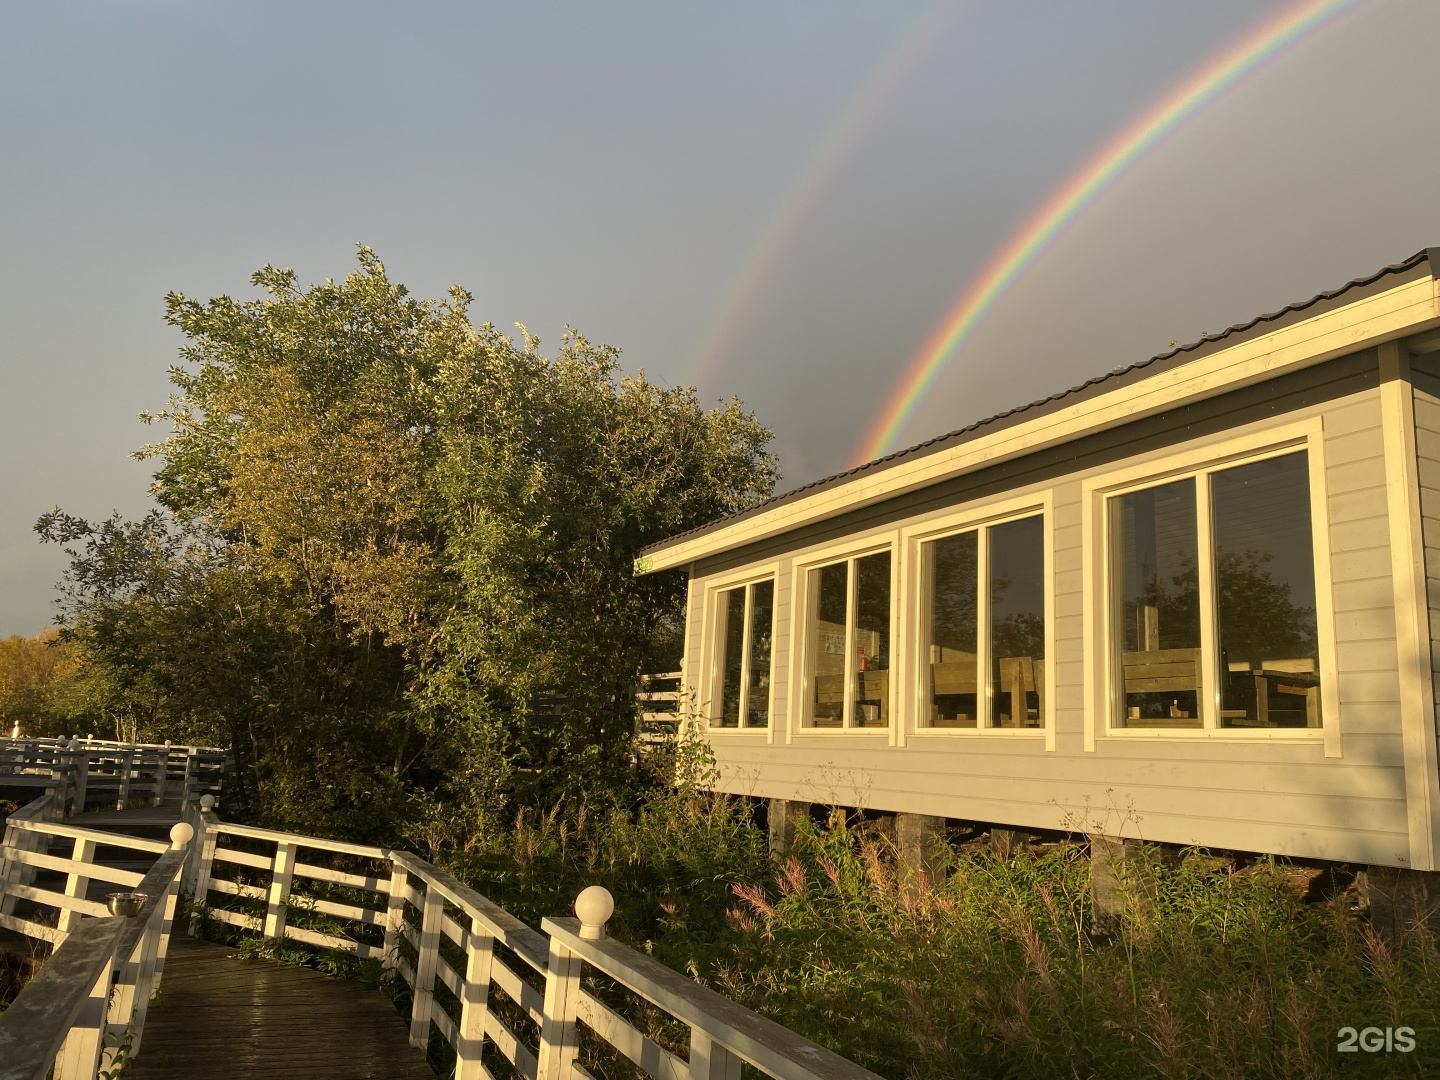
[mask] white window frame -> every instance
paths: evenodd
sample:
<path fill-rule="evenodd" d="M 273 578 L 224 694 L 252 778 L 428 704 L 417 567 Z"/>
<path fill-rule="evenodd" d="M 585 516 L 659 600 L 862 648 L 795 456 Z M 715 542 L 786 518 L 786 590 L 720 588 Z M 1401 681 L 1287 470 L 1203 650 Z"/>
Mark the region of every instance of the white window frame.
<path fill-rule="evenodd" d="M 1053 490 L 1048 488 L 1032 494 L 951 510 L 902 529 L 905 570 L 907 618 L 904 623 L 907 660 L 904 684 L 907 690 L 904 731 L 907 738 L 950 738 L 1043 739 L 1047 752 L 1056 750 L 1056 630 Z M 993 673 L 989 661 L 988 590 L 982 586 L 988 579 L 988 544 L 985 532 L 991 527 L 1030 517 L 1041 517 L 1044 539 L 1044 647 L 1046 652 L 1044 706 L 1040 728 L 1000 728 L 979 725 L 980 715 L 989 723 Z M 977 702 L 977 726 L 973 728 L 932 727 L 922 721 L 928 686 L 928 659 L 920 647 L 929 604 L 923 544 L 979 529 L 977 585 L 977 668 L 984 685 L 984 702 Z"/>
<path fill-rule="evenodd" d="M 704 694 L 699 711 L 708 735 L 765 737 L 772 742 L 775 725 L 775 700 L 776 670 L 779 641 L 776 632 L 780 594 L 780 576 L 778 563 L 762 567 L 750 566 L 739 572 L 706 580 L 705 584 L 703 668 Z M 752 619 L 748 617 L 751 607 L 751 586 L 770 581 L 774 588 L 769 686 L 767 692 L 767 723 L 762 727 L 744 726 L 744 710 L 749 698 L 750 651 Z M 742 647 L 741 684 L 742 692 L 740 725 L 734 728 L 721 726 L 713 714 L 716 704 L 723 702 L 723 675 L 722 664 L 724 639 L 719 625 L 725 616 L 720 603 L 723 595 L 738 588 L 746 589 L 745 607 L 746 615 Z"/>
<path fill-rule="evenodd" d="M 793 610 L 791 642 L 792 706 L 790 714 L 795 720 L 787 726 L 787 742 L 794 738 L 854 736 L 884 738 L 893 743 L 895 739 L 899 675 L 897 648 L 898 612 L 901 602 L 901 560 L 894 533 L 858 543 L 853 538 L 845 544 L 807 553 L 803 560 L 797 559 L 792 568 Z M 857 727 L 853 723 L 855 657 L 853 643 L 857 579 L 853 564 L 861 558 L 888 552 L 890 556 L 890 633 L 891 655 L 887 710 L 891 722 L 882 727 Z M 816 727 L 813 722 L 811 689 L 813 677 L 809 662 L 814 607 L 819 599 L 811 584 L 811 572 L 839 563 L 849 563 L 847 599 L 843 721 L 841 727 Z"/>
<path fill-rule="evenodd" d="M 1182 450 L 1082 481 L 1084 604 L 1084 637 L 1087 644 L 1084 750 L 1095 752 L 1098 738 L 1174 741 L 1192 739 L 1244 742 L 1322 742 L 1326 757 L 1340 757 L 1339 700 L 1322 417 L 1239 435 L 1217 443 Z M 1322 719 L 1321 728 L 1246 729 L 1220 727 L 1218 634 L 1214 592 L 1213 532 L 1210 517 L 1211 492 L 1205 478 L 1214 472 L 1300 451 L 1306 452 L 1309 483 Z M 1119 651 L 1114 632 L 1112 549 L 1107 501 L 1126 493 L 1189 477 L 1196 477 L 1198 570 L 1201 610 L 1201 650 L 1208 689 L 1201 711 L 1201 727 L 1193 729 L 1125 727 L 1119 718 Z"/>

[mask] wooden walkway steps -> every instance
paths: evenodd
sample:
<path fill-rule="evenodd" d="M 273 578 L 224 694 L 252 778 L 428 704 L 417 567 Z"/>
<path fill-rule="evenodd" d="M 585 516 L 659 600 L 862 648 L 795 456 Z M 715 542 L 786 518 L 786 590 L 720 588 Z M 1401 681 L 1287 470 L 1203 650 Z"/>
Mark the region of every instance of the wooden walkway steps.
<path fill-rule="evenodd" d="M 233 958 L 228 947 L 194 940 L 182 933 L 173 936 L 160 992 L 147 1017 L 140 1053 L 126 1074 L 127 1080 L 250 1080 L 255 1077 L 282 1080 L 435 1080 L 420 1051 L 409 1046 L 406 1026 L 388 999 L 374 990 L 306 968 L 284 967 L 264 961 Z"/>
<path fill-rule="evenodd" d="M 147 1014 L 140 1052 L 124 1075 L 135 1080 L 246 1080 L 275 1077 L 279 1080 L 435 1080 L 421 1052 L 409 1045 L 407 1025 L 386 997 L 367 987 L 309 969 L 235 957 L 229 947 L 193 940 L 181 930 L 172 935 L 159 995 Z M 179 818 L 179 807 L 164 806 L 152 809 L 85 813 L 70 819 L 77 826 L 162 840 Z"/>

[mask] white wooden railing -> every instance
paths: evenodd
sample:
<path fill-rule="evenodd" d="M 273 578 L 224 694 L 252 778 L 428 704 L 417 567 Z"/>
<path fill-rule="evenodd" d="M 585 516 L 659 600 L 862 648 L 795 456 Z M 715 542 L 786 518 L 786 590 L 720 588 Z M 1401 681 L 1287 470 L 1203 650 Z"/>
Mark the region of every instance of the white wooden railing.
<path fill-rule="evenodd" d="M 184 802 L 219 789 L 228 760 L 224 752 L 208 747 L 165 744 L 126 744 L 75 736 L 68 739 L 40 738 L 0 739 L 0 791 L 44 790 L 54 782 L 62 784 L 61 802 L 66 812 L 82 812 L 90 804 L 125 810 L 144 800 L 156 806 L 172 795 Z"/>
<path fill-rule="evenodd" d="M 545 919 L 546 937 L 428 861 L 405 851 L 326 840 L 224 822 L 207 796 L 188 818 L 200 838 L 194 861 L 194 892 L 208 918 L 275 940 L 288 939 L 378 960 L 401 977 L 411 992 L 410 1043 L 428 1048 L 433 1030 L 455 1051 L 455 1080 L 477 1080 L 490 1075 L 480 1060 L 487 1044 L 529 1080 L 567 1080 L 590 1075 L 577 1064 L 586 1032 L 656 1080 L 739 1080 L 741 1063 L 748 1062 L 769 1076 L 793 1080 L 877 1080 L 873 1074 L 603 934 L 614 901 L 596 885 L 576 899 L 577 919 Z M 688 1058 L 657 1043 L 583 984 L 587 965 L 689 1028 Z"/>
<path fill-rule="evenodd" d="M 101 1069 L 114 1066 L 120 1054 L 132 1057 L 139 1052 L 146 1011 L 160 984 L 185 860 L 189 826 L 176 825 L 173 844 L 141 878 L 134 891 L 145 897 L 139 916 L 88 918 L 76 925 L 0 1018 L 0 1080 L 93 1080 Z"/>
<path fill-rule="evenodd" d="M 208 766 L 172 760 L 173 748 L 78 746 L 69 741 L 1 741 L 0 791 L 26 790 L 27 779 L 42 778 L 41 793 L 8 817 L 0 853 L 0 926 L 55 948 L 36 975 L 0 1017 L 0 1080 L 90 1080 L 139 1048 L 146 1012 L 159 983 L 194 829 L 183 822 L 173 826 L 169 843 L 65 824 L 66 810 L 85 805 L 87 793 L 112 782 L 122 802 L 139 792 L 136 776 L 148 779 L 151 799 L 163 799 L 170 781 L 183 779 L 180 795 L 190 797 L 210 784 Z M 138 916 L 114 917 L 107 905 L 87 897 L 92 880 L 120 886 L 123 893 L 142 898 Z M 124 852 L 127 860 L 150 864 L 147 872 L 100 862 L 103 850 Z M 63 883 L 56 889 L 36 885 L 40 871 L 59 872 Z M 213 752 L 180 748 L 189 758 L 213 757 Z"/>
<path fill-rule="evenodd" d="M 642 744 L 663 742 L 676 736 L 678 732 L 679 710 L 683 672 L 648 674 L 640 676 L 640 689 L 635 696 L 641 708 L 638 737 Z"/>
<path fill-rule="evenodd" d="M 74 780 L 59 775 L 41 795 L 8 819 L 0 878 L 0 902 L 55 910 L 54 925 L 40 916 L 0 915 L 0 924 L 59 946 L 6 1012 L 0 1015 L 0 1080 L 43 1080 L 53 1063 L 55 1080 L 93 1080 L 97 1069 L 111 1065 L 124 1038 L 137 1053 L 147 1004 L 160 983 L 178 891 L 190 892 L 197 901 L 192 933 L 208 918 L 248 933 L 377 960 L 403 980 L 411 994 L 410 1042 L 425 1051 L 436 1034 L 455 1051 L 455 1080 L 489 1078 L 482 1054 L 498 1055 L 529 1080 L 588 1078 L 582 1063 L 589 1054 L 616 1053 L 656 1080 L 739 1080 L 742 1061 L 782 1080 L 879 1080 L 871 1073 L 605 935 L 613 901 L 604 889 L 593 885 L 576 899 L 576 918 L 545 919 L 541 934 L 439 868 L 408 852 L 262 829 L 222 820 L 212 793 L 185 799 L 169 845 L 70 826 L 61 820 Z M 86 895 L 90 878 L 136 888 L 150 899 L 137 919 L 115 919 Z M 627 1000 L 648 1002 L 689 1036 L 666 1047 L 626 1018 Z M 96 851 L 106 845 L 158 857 L 147 874 L 96 864 Z M 63 888 L 35 888 L 33 875 L 41 869 L 63 873 Z M 607 994 L 585 980 L 587 968 L 623 988 Z M 58 769 L 76 771 L 90 759 L 71 756 Z M 56 845 L 69 847 L 68 856 L 50 853 Z"/>

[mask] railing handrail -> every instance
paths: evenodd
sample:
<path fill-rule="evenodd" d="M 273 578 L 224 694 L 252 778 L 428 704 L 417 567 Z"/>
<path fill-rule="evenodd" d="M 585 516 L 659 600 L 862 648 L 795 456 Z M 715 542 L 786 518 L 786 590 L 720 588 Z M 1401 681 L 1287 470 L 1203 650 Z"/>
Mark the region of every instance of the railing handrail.
<path fill-rule="evenodd" d="M 18 830 L 74 839 L 89 840 L 98 845 L 120 847 L 155 854 L 166 852 L 171 846 L 162 841 L 52 822 L 25 820 L 16 820 L 16 815 L 11 815 L 7 823 Z"/>
<path fill-rule="evenodd" d="M 169 846 L 134 890 L 147 896 L 142 918 L 86 918 L 74 928 L 0 1017 L 0 1080 L 34 1080 L 46 1076 L 63 1047 L 68 1058 L 68 1045 L 84 1007 L 94 999 L 96 989 L 103 983 L 105 990 L 96 1029 L 88 1031 L 90 1045 L 73 1049 L 83 1058 L 92 1053 L 97 1066 L 104 1049 L 104 1036 L 113 1007 L 109 1002 L 113 964 L 143 953 L 144 936 L 165 931 L 156 921 L 167 922 L 174 913 L 167 898 L 185 867 L 187 852 L 183 847 Z M 150 986 L 141 985 L 144 1001 L 130 1000 L 131 1012 L 148 1004 Z M 141 973 L 144 978 L 154 977 L 154 971 Z"/>
<path fill-rule="evenodd" d="M 211 827 L 224 834 L 294 845 L 298 848 L 329 851 L 380 860 L 388 860 L 391 854 L 390 849 L 380 847 L 314 837 L 217 820 Z"/>
<path fill-rule="evenodd" d="M 51 937 L 45 927 L 18 920 L 20 930 L 62 943 L 18 1000 L 17 1023 L 35 1012 L 35 998 L 52 1000 L 45 1024 L 27 1023 L 30 1044 L 23 1061 L 0 1041 L 0 1080 L 33 1080 L 44 1075 L 60 1046 L 65 1075 L 94 1075 L 84 1063 L 102 1060 L 104 1035 L 134 1021 L 134 1051 L 138 1051 L 146 1004 L 166 951 L 153 932 L 166 936 L 182 880 L 208 915 L 235 928 L 380 959 L 412 988 L 410 1043 L 423 1050 L 435 1029 L 457 1052 L 456 1080 L 479 1080 L 483 1048 L 490 1044 L 531 1080 L 567 1080 L 576 1074 L 582 1025 L 649 1076 L 665 1080 L 735 1080 L 744 1061 L 782 1080 L 879 1080 L 874 1074 L 603 933 L 614 899 L 593 885 L 576 902 L 577 919 L 549 917 L 534 929 L 452 875 L 408 851 L 221 821 L 210 797 L 193 798 L 206 784 L 196 776 L 196 753 L 187 751 L 181 824 L 172 833 L 175 845 L 31 818 L 63 812 L 72 791 L 81 804 L 93 751 L 60 749 L 49 789 L 8 822 L 7 844 L 14 844 L 5 880 L 38 867 L 65 870 L 71 877 L 64 896 L 28 887 L 23 876 L 10 883 L 8 895 L 61 907 L 61 924 Z M 584 963 L 686 1025 L 690 1031 L 689 1060 L 659 1044 L 583 986 Z M 84 899 L 84 878 L 137 882 L 150 898 L 150 915 L 109 931 L 102 904 Z M 102 844 L 159 854 L 145 877 L 110 867 L 108 879 L 92 859 Z M 119 801 L 125 804 L 142 753 L 122 747 L 113 756 L 122 778 Z M 295 893 L 292 885 L 305 878 L 362 891 L 360 896 Z M 379 870 L 299 858 L 302 852 L 329 853 L 379 862 Z M 70 860 L 36 851 L 41 836 L 73 839 Z M 520 1013 L 494 1012 L 488 1002 L 492 984 L 517 1004 Z M 263 916 L 254 908 L 208 907 L 212 892 L 263 906 Z M 538 1051 L 511 1028 L 522 1017 L 538 1029 Z M 275 845 L 272 854 L 216 842 L 226 837 Z M 167 758 L 156 756 L 164 764 L 154 788 L 158 800 L 171 774 Z M 459 1004 L 458 1014 L 435 997 L 444 986 Z M 440 947 L 447 937 L 465 959 L 459 964 Z M 350 923 L 306 923 L 301 911 Z M 240 877 L 215 874 L 217 864 L 239 869 Z M 271 877 L 267 886 L 243 876 L 257 871 Z M 10 1030 L 9 1012 L 0 1017 L 0 1032 Z M 383 929 L 384 946 L 365 936 Z M 117 977 L 115 1002 L 108 1001 L 112 977 Z M 543 995 L 527 969 L 544 979 Z M 28 1035 L 6 1035 L 18 1047 Z M 189 852 L 177 849 L 193 833 Z"/>
<path fill-rule="evenodd" d="M 718 1080 L 736 1075 L 741 1060 L 783 1080 L 880 1080 L 873 1073 L 613 939 L 587 940 L 577 919 L 544 919 L 540 933 L 446 871 L 412 853 L 222 822 L 212 810 L 197 810 L 191 819 L 202 830 L 193 889 L 203 904 L 211 890 L 265 901 L 264 935 L 344 948 L 358 955 L 380 955 L 412 988 L 411 1045 L 424 1048 L 432 1021 L 458 1052 L 457 1077 L 478 1077 L 479 1049 L 490 1039 L 522 1074 L 541 1080 L 565 1080 L 578 1052 L 577 1020 L 651 1076 L 677 1080 Z M 388 861 L 394 869 L 390 882 L 375 881 L 389 911 L 372 911 L 372 925 L 385 915 L 385 950 L 290 925 L 285 910 L 292 902 L 291 884 L 308 867 L 295 861 L 296 850 L 335 851 Z M 582 986 L 578 964 L 584 961 L 691 1028 L 690 1062 L 655 1043 Z M 223 834 L 275 842 L 271 887 L 226 883 L 210 875 L 214 861 L 235 862 L 214 849 L 214 838 Z M 493 980 L 540 1029 L 540 1053 L 535 1056 L 485 1004 Z M 543 1000 L 492 952 L 496 944 L 507 948 L 545 980 Z M 241 930 L 261 931 L 261 916 L 211 908 L 211 915 Z M 443 982 L 463 1006 L 458 1020 L 439 1008 L 433 994 Z M 439 953 L 440 939 L 447 937 L 470 958 L 456 969 Z M 414 966 L 396 953 L 402 939 L 416 949 Z M 239 865 L 262 868 L 265 859 L 246 854 Z M 346 906 L 320 903 L 315 909 L 339 916 Z M 404 914 L 407 904 L 420 917 L 412 923 Z M 447 903 L 458 911 L 455 919 L 444 911 Z M 410 883 L 424 886 L 423 896 Z"/>
<path fill-rule="evenodd" d="M 48 1072 L 88 1000 L 89 992 L 107 966 L 112 964 L 127 919 L 86 919 L 46 961 L 0 1017 L 0 1080 L 31 1080 Z"/>
<path fill-rule="evenodd" d="M 390 853 L 395 862 L 415 874 L 474 919 L 479 920 L 498 941 L 519 955 L 534 968 L 544 973 L 548 943 L 545 936 L 472 888 L 425 860 L 408 852 L 396 850 Z"/>
<path fill-rule="evenodd" d="M 608 936 L 593 941 L 580 937 L 581 921 L 573 918 L 545 918 L 541 928 L 588 963 L 693 1028 L 702 1031 L 756 1067 L 789 1080 L 877 1080 L 874 1073 L 714 991 L 667 966 Z"/>

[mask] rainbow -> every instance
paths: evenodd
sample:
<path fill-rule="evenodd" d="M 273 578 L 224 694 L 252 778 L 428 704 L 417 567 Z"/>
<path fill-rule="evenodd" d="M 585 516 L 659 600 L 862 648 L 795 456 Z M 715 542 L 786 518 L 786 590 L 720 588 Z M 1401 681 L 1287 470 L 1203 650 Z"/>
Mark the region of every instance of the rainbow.
<path fill-rule="evenodd" d="M 933 330 L 856 448 L 856 466 L 887 454 L 923 398 L 983 317 L 1023 273 L 1114 180 L 1190 117 L 1285 49 L 1354 5 L 1360 0 L 1301 0 L 1250 32 L 1207 61 L 1120 132 L 1070 176 L 991 259 Z"/>
<path fill-rule="evenodd" d="M 945 0 L 935 0 L 892 45 L 813 144 L 802 165 L 795 171 L 746 251 L 690 352 L 682 382 L 697 385 L 730 349 L 737 329 L 743 325 L 743 315 L 752 305 L 805 218 L 807 209 L 813 208 L 826 181 L 836 173 L 839 165 L 906 82 L 921 70 L 944 41 L 961 8 Z"/>

